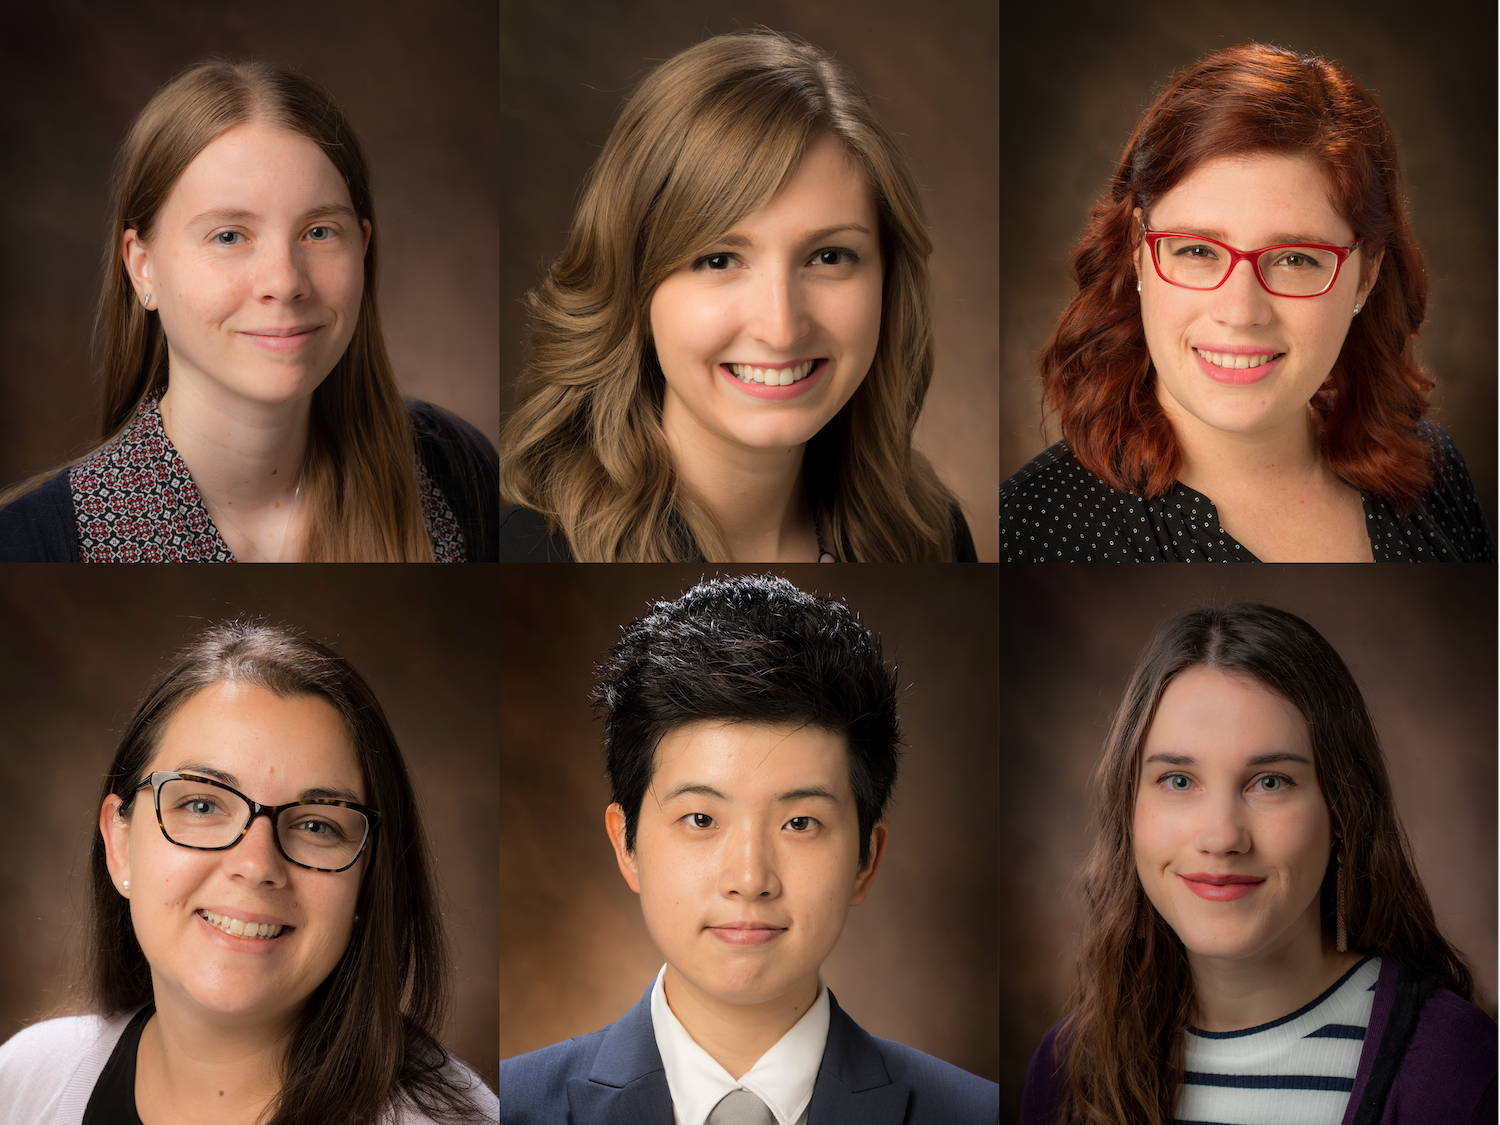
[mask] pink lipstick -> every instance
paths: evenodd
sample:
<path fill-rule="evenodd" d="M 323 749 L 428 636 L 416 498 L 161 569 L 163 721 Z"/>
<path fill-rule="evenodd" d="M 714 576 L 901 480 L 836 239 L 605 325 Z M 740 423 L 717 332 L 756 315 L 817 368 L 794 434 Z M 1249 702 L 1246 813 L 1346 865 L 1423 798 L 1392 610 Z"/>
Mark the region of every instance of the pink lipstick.
<path fill-rule="evenodd" d="M 767 923 L 745 922 L 708 927 L 709 932 L 726 944 L 745 947 L 766 945 L 778 938 L 785 932 L 785 927 L 776 927 Z"/>
<path fill-rule="evenodd" d="M 1242 875 L 1202 873 L 1178 874 L 1192 892 L 1209 901 L 1232 901 L 1247 896 L 1265 882 L 1264 877 Z"/>

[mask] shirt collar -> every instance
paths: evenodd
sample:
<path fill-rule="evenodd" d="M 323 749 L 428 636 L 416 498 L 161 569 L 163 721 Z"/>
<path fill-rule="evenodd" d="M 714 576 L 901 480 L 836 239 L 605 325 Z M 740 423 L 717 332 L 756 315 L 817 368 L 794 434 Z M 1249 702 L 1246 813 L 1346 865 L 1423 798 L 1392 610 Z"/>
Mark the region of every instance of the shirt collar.
<path fill-rule="evenodd" d="M 726 1094 L 739 1087 L 750 1091 L 767 1103 L 779 1125 L 795 1125 L 810 1102 L 827 1041 L 830 1018 L 828 991 L 820 975 L 818 997 L 806 1013 L 737 1081 L 692 1038 L 671 1010 L 663 990 L 664 965 L 652 987 L 651 1014 L 656 1043 L 663 1062 L 673 1103 L 676 1125 L 703 1125 L 709 1113 Z"/>

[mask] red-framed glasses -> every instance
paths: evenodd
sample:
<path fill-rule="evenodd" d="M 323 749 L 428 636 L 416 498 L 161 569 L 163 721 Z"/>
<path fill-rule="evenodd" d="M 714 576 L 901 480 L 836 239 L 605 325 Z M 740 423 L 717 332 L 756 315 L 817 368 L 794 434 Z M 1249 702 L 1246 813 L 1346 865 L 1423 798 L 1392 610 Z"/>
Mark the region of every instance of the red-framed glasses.
<path fill-rule="evenodd" d="M 1272 295 L 1302 298 L 1322 295 L 1332 288 L 1346 259 L 1363 243 L 1361 237 L 1348 247 L 1311 243 L 1281 244 L 1253 250 L 1240 250 L 1214 239 L 1195 234 L 1151 230 L 1141 227 L 1158 276 L 1169 284 L 1194 290 L 1213 290 L 1223 285 L 1240 261 L 1249 261 L 1259 284 Z"/>

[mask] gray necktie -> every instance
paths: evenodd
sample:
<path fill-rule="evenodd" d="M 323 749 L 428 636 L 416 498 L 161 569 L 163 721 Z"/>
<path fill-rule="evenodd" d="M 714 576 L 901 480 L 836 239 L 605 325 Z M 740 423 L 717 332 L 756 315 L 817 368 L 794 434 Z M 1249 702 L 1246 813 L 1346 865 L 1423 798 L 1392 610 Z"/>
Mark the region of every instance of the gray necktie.
<path fill-rule="evenodd" d="M 747 1090 L 736 1089 L 725 1096 L 708 1115 L 705 1125 L 775 1125 L 774 1115 L 760 1098 Z"/>

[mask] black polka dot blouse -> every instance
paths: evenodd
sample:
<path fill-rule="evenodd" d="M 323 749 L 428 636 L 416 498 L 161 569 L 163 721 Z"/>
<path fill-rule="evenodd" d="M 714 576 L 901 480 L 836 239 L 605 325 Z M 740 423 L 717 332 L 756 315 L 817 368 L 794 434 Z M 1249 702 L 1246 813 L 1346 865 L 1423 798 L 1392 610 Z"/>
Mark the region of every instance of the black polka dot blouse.
<path fill-rule="evenodd" d="M 1028 463 L 1000 487 L 1000 561 L 1139 562 L 1255 562 L 1260 560 L 1221 528 L 1214 501 L 1179 482 L 1166 495 L 1150 501 L 1111 488 L 1081 466 L 1065 442 L 1058 442 Z M 1424 434 L 1433 448 L 1434 478 L 1417 511 L 1404 517 L 1382 498 L 1360 492 L 1375 561 L 1495 562 L 1495 546 L 1463 458 L 1448 434 L 1437 425 L 1423 421 Z"/>

